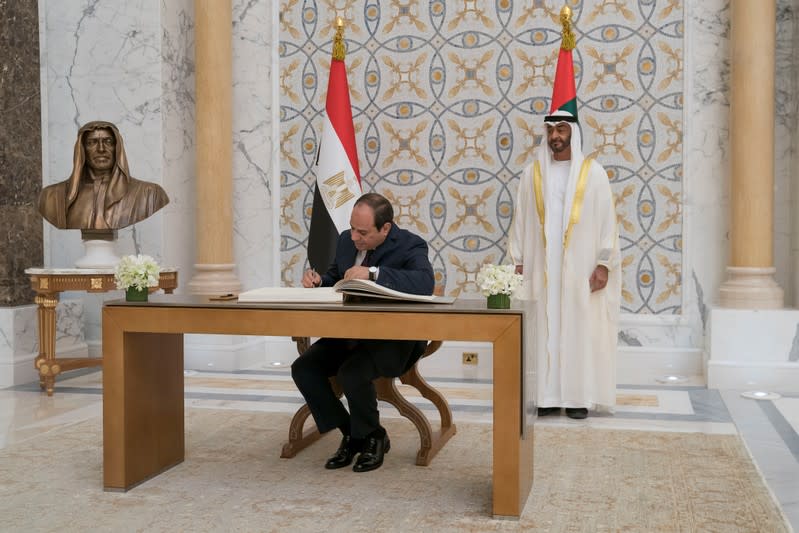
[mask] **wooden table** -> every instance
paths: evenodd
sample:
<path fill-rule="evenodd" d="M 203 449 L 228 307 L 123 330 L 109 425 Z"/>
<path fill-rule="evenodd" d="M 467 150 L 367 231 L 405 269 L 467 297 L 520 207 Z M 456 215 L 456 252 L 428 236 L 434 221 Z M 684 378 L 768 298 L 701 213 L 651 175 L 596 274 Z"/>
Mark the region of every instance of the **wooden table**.
<path fill-rule="evenodd" d="M 451 305 L 401 303 L 287 304 L 244 304 L 212 301 L 199 297 L 182 296 L 169 298 L 158 296 L 143 304 L 121 301 L 107 302 L 103 309 L 103 474 L 105 490 L 127 490 L 184 460 L 184 410 L 183 333 L 315 337 L 461 340 L 491 342 L 493 346 L 493 515 L 499 517 L 519 517 L 533 485 L 533 444 L 531 390 L 530 368 L 526 368 L 523 359 L 523 313 L 521 309 L 500 310 L 486 309 L 484 300 L 460 300 Z"/>
<path fill-rule="evenodd" d="M 29 268 L 24 271 L 30 277 L 32 288 L 36 293 L 35 302 L 38 307 L 37 311 L 39 346 L 39 353 L 34 362 L 35 366 L 39 373 L 41 389 L 46 390 L 48 397 L 53 395 L 56 376 L 65 371 L 81 368 L 102 365 L 103 359 L 88 357 L 57 359 L 55 351 L 56 339 L 56 307 L 59 300 L 59 293 L 66 291 L 86 291 L 92 293 L 105 292 L 116 289 L 113 269 L 93 269 L 65 268 L 61 269 L 39 268 Z M 177 269 L 162 269 L 158 287 L 150 290 L 162 289 L 167 293 L 172 293 L 178 283 Z"/>

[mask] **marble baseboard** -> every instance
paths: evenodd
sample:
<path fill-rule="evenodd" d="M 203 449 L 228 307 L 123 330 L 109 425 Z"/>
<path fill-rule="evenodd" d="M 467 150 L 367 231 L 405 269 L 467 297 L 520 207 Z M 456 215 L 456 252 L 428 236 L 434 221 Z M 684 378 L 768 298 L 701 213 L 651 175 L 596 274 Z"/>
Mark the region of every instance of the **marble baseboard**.
<path fill-rule="evenodd" d="M 703 351 L 698 348 L 664 347 L 645 347 L 619 346 L 617 354 L 617 383 L 636 385 L 646 384 L 655 385 L 664 385 L 663 379 L 667 376 L 678 376 L 686 379 L 675 384 L 705 385 Z"/>
<path fill-rule="evenodd" d="M 265 339 L 261 337 L 222 335 L 202 335 L 190 334 L 184 336 L 184 368 L 188 370 L 200 370 L 233 371 L 251 367 L 263 362 L 267 355 Z M 290 345 L 286 343 L 284 350 L 288 352 Z"/>
<path fill-rule="evenodd" d="M 26 383 L 38 378 L 33 362 L 39 351 L 37 313 L 37 305 L 26 305 L 0 309 L 0 388 Z M 80 300 L 68 300 L 59 303 L 56 308 L 56 353 L 58 357 L 84 357 L 88 351 L 83 334 L 83 306 Z"/>
<path fill-rule="evenodd" d="M 699 333 L 692 317 L 680 315 L 661 315 L 643 314 L 639 315 L 627 313 L 623 313 L 619 320 L 619 346 L 641 347 L 682 348 L 695 348 L 702 345 L 701 332 Z"/>
<path fill-rule="evenodd" d="M 667 375 L 683 376 L 692 385 L 704 385 L 703 354 L 698 348 L 619 346 L 617 354 L 617 383 L 637 385 L 662 385 L 659 379 Z M 427 358 L 420 363 L 420 370 L 423 375 L 437 378 L 491 380 L 493 368 L 493 352 L 490 343 L 477 343 L 448 341 L 431 357 Z M 478 355 L 477 365 L 467 365 L 463 363 L 463 352 L 472 352 Z"/>
<path fill-rule="evenodd" d="M 37 305 L 24 305 L 22 306 L 0 308 L 0 362 L 6 362 L 13 361 L 17 354 L 38 352 L 38 340 L 36 324 Z"/>
<path fill-rule="evenodd" d="M 34 366 L 34 361 L 38 355 L 38 351 L 28 353 L 16 354 L 13 359 L 7 360 L 0 360 L 0 389 L 37 381 L 39 380 L 39 375 Z M 88 351 L 87 344 L 83 342 L 61 342 L 56 345 L 57 358 L 79 358 L 89 356 Z M 56 387 L 58 386 L 59 376 L 56 379 Z"/>
<path fill-rule="evenodd" d="M 725 361 L 715 361 L 711 359 L 707 363 L 707 387 L 717 389 L 725 389 L 742 391 L 751 390 L 771 391 L 783 394 L 799 394 L 799 363 L 747 362 Z"/>
<path fill-rule="evenodd" d="M 491 343 L 483 342 L 445 341 L 434 354 L 422 360 L 419 365 L 420 372 L 423 376 L 452 379 L 466 379 L 491 380 L 493 371 L 493 349 Z M 463 364 L 464 352 L 477 354 L 477 364 Z"/>
<path fill-rule="evenodd" d="M 38 380 L 38 372 L 34 367 L 34 360 L 37 355 L 36 353 L 28 353 L 30 354 L 20 355 L 14 358 L 0 361 L 0 389 L 32 382 Z"/>
<path fill-rule="evenodd" d="M 286 337 L 249 340 L 245 337 L 234 337 L 199 335 L 187 335 L 185 346 L 185 368 L 208 371 L 233 371 L 256 367 L 288 367 L 298 355 L 295 343 Z M 620 345 L 617 358 L 617 383 L 636 385 L 662 385 L 659 379 L 667 375 L 683 376 L 688 380 L 679 384 L 704 385 L 703 354 L 700 349 L 680 348 L 626 347 Z M 490 343 L 446 341 L 433 356 L 424 359 L 420 364 L 421 375 L 431 378 L 479 380 L 491 381 L 493 370 L 493 351 Z M 477 353 L 477 365 L 463 364 L 463 352 Z"/>

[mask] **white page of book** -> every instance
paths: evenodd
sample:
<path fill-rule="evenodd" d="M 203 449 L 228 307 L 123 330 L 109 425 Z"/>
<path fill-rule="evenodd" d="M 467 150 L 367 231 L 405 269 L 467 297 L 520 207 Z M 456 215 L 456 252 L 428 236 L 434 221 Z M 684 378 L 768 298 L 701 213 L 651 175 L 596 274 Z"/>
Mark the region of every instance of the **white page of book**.
<path fill-rule="evenodd" d="M 322 303 L 331 303 L 342 302 L 342 294 L 338 292 L 332 287 L 305 288 L 303 287 L 264 287 L 257 289 L 243 292 L 239 294 L 238 301 L 255 303 L 264 302 L 274 302 L 278 303 L 289 302 Z"/>

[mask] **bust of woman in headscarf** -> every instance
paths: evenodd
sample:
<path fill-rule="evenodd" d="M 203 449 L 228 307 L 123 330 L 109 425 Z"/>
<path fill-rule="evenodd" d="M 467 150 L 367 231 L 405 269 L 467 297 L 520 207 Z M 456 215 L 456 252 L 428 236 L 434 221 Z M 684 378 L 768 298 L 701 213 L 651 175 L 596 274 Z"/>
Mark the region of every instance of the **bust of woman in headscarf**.
<path fill-rule="evenodd" d="M 48 186 L 42 190 L 39 200 L 39 211 L 46 220 L 59 229 L 116 230 L 134 224 L 150 216 L 168 203 L 169 199 L 161 186 L 155 183 L 138 180 L 130 176 L 127 159 L 121 135 L 114 124 L 102 121 L 93 121 L 82 126 L 78 133 L 74 149 L 72 173 L 67 180 Z"/>

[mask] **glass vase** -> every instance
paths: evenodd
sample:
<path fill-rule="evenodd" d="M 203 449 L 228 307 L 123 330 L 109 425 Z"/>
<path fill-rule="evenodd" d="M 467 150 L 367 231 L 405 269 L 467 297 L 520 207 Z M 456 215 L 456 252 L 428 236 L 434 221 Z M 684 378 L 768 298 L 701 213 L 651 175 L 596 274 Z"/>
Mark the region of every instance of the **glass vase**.
<path fill-rule="evenodd" d="M 511 298 L 509 294 L 494 294 L 487 297 L 487 307 L 490 309 L 510 309 Z"/>
<path fill-rule="evenodd" d="M 144 302 L 148 301 L 148 288 L 140 289 L 134 287 L 130 287 L 126 289 L 126 301 L 135 302 Z"/>

